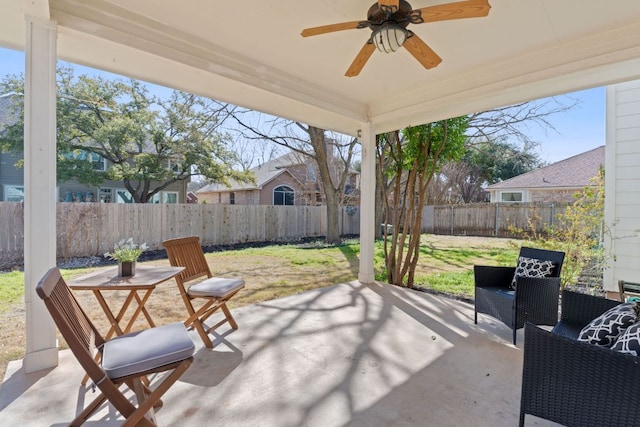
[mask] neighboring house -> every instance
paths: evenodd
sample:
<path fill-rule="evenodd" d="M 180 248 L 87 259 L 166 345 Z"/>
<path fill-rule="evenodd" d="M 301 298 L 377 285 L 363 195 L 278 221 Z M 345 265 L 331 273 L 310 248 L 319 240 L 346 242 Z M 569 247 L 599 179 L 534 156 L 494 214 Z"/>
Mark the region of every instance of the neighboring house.
<path fill-rule="evenodd" d="M 232 181 L 229 187 L 222 184 L 210 184 L 196 191 L 199 201 L 203 203 L 222 204 L 279 205 L 320 205 L 325 204 L 320 189 L 317 167 L 311 160 L 297 153 L 292 152 L 249 170 L 255 175 L 256 183 L 241 183 Z M 345 187 L 345 205 L 357 205 L 359 201 L 359 172 L 352 171 Z"/>
<path fill-rule="evenodd" d="M 591 185 L 592 178 L 596 177 L 600 168 L 605 165 L 605 146 L 597 148 L 538 169 L 515 177 L 487 187 L 486 191 L 490 192 L 490 199 L 491 203 L 504 202 L 572 202 L 576 191 L 580 190 L 587 186 Z"/>
<path fill-rule="evenodd" d="M 56 189 L 56 199 L 61 202 L 93 202 L 116 203 L 132 203 L 132 198 L 121 181 L 104 180 L 100 186 L 91 186 L 82 184 L 74 180 L 64 182 L 58 182 Z M 0 201 L 22 201 L 24 197 L 24 186 L 23 169 L 15 166 L 16 162 L 23 158 L 23 153 L 4 153 L 0 151 Z M 187 181 L 180 181 L 170 185 L 163 191 L 155 195 L 152 203 L 186 203 Z M 1 95 L 0 100 L 0 130 L 12 120 L 10 108 L 13 95 Z M 95 170 L 107 170 L 110 163 L 100 156 L 92 153 L 88 154 Z"/>

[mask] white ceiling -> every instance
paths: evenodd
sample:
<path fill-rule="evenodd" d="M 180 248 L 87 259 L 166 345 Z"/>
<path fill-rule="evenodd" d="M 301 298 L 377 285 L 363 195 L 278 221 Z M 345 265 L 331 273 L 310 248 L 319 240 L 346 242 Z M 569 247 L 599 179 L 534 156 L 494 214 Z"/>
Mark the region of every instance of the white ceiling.
<path fill-rule="evenodd" d="M 369 29 L 343 31 L 306 38 L 299 36 L 303 28 L 348 21 L 364 20 L 373 0 L 280 0 L 274 1 L 150 0 L 4 0 L 0 6 L 0 45 L 21 49 L 24 44 L 24 12 L 58 21 L 58 56 L 62 59 L 203 95 L 231 103 L 354 135 L 368 121 L 380 132 L 522 101 L 640 77 L 640 0 L 489 0 L 492 7 L 488 17 L 412 25 L 408 26 L 438 53 L 444 61 L 434 69 L 426 70 L 404 49 L 392 54 L 375 52 L 358 77 L 344 77 L 344 73 L 371 33 Z M 445 3 L 437 0 L 411 0 L 415 9 Z"/>

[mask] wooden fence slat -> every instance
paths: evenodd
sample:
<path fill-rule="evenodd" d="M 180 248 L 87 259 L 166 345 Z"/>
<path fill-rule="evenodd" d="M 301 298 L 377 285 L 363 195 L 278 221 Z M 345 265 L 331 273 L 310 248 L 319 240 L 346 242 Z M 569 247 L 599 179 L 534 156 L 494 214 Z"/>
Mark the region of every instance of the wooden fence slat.
<path fill-rule="evenodd" d="M 24 232 L 23 219 L 24 207 L 22 203 L 18 203 L 2 202 L 7 205 L 4 209 L 0 209 L 0 268 L 4 268 L 22 260 L 24 251 L 23 243 L 24 239 Z"/>

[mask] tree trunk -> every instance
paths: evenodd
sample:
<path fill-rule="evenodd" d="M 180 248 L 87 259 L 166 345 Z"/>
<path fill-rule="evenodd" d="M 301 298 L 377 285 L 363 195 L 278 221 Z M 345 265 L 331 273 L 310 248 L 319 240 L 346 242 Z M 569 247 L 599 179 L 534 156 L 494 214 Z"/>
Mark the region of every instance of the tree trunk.
<path fill-rule="evenodd" d="M 400 286 L 413 287 L 415 279 L 415 270 L 420 253 L 422 213 L 426 200 L 427 187 L 438 168 L 440 157 L 448 139 L 448 122 L 444 120 L 438 129 L 438 133 L 434 132 L 433 125 L 429 124 L 414 128 L 416 132 L 410 133 L 408 141 L 403 141 L 399 131 L 391 132 L 378 141 L 378 160 L 381 168 L 386 167 L 386 173 L 381 174 L 380 180 L 384 181 L 386 176 L 390 177 L 389 187 L 382 186 L 383 199 L 386 209 L 386 218 L 392 217 L 393 233 L 389 236 L 385 234 L 384 251 L 388 282 Z M 386 157 L 392 161 L 385 167 L 381 161 Z M 388 191 L 391 191 L 392 200 L 389 199 Z M 461 127 L 459 132 L 465 131 Z"/>
<path fill-rule="evenodd" d="M 346 178 L 346 171 L 343 175 L 343 177 L 336 186 L 333 181 L 331 172 L 329 168 L 329 157 L 328 152 L 329 148 L 325 136 L 325 130 L 309 126 L 308 131 L 310 137 L 310 141 L 315 153 L 315 157 L 322 182 L 325 199 L 327 215 L 327 229 L 326 242 L 330 244 L 336 244 L 341 242 L 339 222 L 339 208 L 341 189 L 344 188 L 344 181 Z"/>

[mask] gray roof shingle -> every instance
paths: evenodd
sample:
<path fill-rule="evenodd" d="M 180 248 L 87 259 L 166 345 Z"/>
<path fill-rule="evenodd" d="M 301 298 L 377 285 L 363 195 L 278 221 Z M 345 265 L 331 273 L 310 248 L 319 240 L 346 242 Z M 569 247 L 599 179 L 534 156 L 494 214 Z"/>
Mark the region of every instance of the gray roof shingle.
<path fill-rule="evenodd" d="M 596 176 L 600 167 L 605 165 L 605 146 L 602 146 L 541 168 L 489 186 L 485 189 L 490 190 L 498 190 L 520 188 L 544 188 L 583 187 L 589 185 L 592 178 Z"/>
<path fill-rule="evenodd" d="M 195 192 L 198 193 L 219 192 L 260 189 L 267 183 L 283 173 L 288 173 L 287 168 L 301 163 L 300 158 L 300 154 L 292 152 L 253 168 L 249 170 L 254 173 L 256 178 L 256 184 L 250 183 L 240 183 L 234 180 L 230 180 L 230 187 L 219 183 L 215 183 L 207 185 Z"/>

